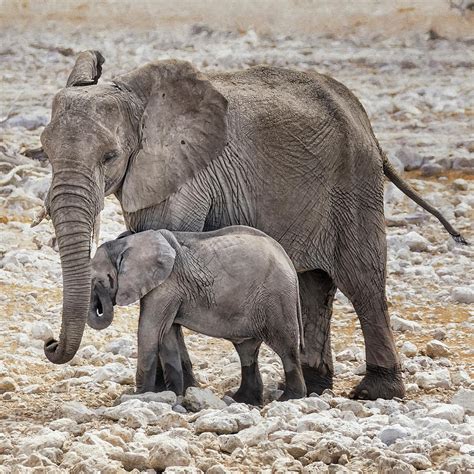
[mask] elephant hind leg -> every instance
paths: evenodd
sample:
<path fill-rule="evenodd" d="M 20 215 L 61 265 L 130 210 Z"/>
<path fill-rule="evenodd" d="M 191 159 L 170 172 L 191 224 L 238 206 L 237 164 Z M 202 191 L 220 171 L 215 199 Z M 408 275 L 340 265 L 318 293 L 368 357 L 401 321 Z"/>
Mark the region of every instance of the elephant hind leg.
<path fill-rule="evenodd" d="M 263 405 L 263 385 L 258 364 L 258 357 L 261 341 L 254 339 L 250 339 L 239 343 L 234 343 L 234 346 L 238 353 L 241 363 L 241 384 L 238 390 L 232 397 L 236 402 L 243 403 L 247 403 L 253 405 Z"/>
<path fill-rule="evenodd" d="M 350 254 L 342 255 L 340 261 L 345 263 L 337 267 L 335 281 L 338 287 L 351 301 L 358 316 L 365 341 L 367 372 L 361 383 L 350 393 L 352 398 L 368 399 L 404 397 L 405 390 L 402 378 L 401 367 L 395 344 L 394 336 L 391 328 L 385 292 L 385 261 L 386 257 L 385 242 L 385 236 L 374 236 L 373 240 L 367 234 L 354 245 L 341 245 L 346 251 L 353 250 Z"/>
<path fill-rule="evenodd" d="M 305 342 L 305 347 L 301 354 L 302 370 L 308 394 L 315 393 L 320 394 L 326 389 L 333 387 L 333 365 L 331 349 L 330 329 L 333 301 L 336 289 L 332 279 L 327 273 L 320 269 L 298 274 L 299 280 L 300 292 Z"/>

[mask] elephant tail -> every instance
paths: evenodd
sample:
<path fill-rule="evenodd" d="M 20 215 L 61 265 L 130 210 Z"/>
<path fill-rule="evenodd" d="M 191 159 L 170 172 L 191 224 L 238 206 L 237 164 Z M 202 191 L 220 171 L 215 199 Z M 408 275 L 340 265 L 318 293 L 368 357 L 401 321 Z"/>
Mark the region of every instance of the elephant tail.
<path fill-rule="evenodd" d="M 470 245 L 464 238 L 447 220 L 438 210 L 427 202 L 409 183 L 400 176 L 383 151 L 381 151 L 383 162 L 383 170 L 386 177 L 399 189 L 412 200 L 434 216 L 436 217 L 456 242 L 465 245 Z"/>

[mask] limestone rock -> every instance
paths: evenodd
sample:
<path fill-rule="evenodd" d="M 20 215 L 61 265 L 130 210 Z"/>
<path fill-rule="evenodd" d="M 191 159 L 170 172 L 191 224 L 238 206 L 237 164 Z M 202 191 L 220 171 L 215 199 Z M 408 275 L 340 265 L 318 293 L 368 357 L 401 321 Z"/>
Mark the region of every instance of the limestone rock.
<path fill-rule="evenodd" d="M 207 408 L 218 409 L 227 407 L 226 403 L 215 395 L 210 389 L 203 389 L 196 387 L 189 387 L 186 391 L 182 404 L 184 407 L 191 411 L 197 412 Z"/>
<path fill-rule="evenodd" d="M 149 467 L 158 471 L 163 471 L 167 468 L 173 466 L 188 466 L 192 463 L 192 458 L 189 452 L 188 444 L 185 440 L 177 438 L 172 438 L 165 434 L 157 436 L 157 443 L 150 449 Z"/>

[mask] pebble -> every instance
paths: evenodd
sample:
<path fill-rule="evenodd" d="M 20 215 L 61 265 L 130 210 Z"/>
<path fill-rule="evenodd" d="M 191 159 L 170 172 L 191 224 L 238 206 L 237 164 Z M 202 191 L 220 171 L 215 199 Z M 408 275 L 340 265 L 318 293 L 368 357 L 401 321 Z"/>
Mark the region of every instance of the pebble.
<path fill-rule="evenodd" d="M 417 355 L 418 351 L 418 349 L 416 345 L 408 341 L 405 341 L 401 347 L 400 352 L 408 357 L 413 357 Z"/>
<path fill-rule="evenodd" d="M 135 375 L 132 369 L 127 368 L 123 364 L 116 362 L 112 363 L 109 363 L 98 369 L 94 376 L 94 380 L 97 382 L 111 381 L 120 384 L 133 384 L 135 381 Z"/>
<path fill-rule="evenodd" d="M 397 424 L 389 426 L 382 429 L 377 435 L 380 440 L 388 446 L 392 445 L 396 441 L 403 438 L 408 437 L 409 433 L 407 429 Z"/>
<path fill-rule="evenodd" d="M 470 389 L 462 388 L 452 397 L 452 402 L 462 407 L 469 416 L 474 416 L 474 390 Z"/>
<path fill-rule="evenodd" d="M 65 402 L 62 406 L 62 412 L 65 418 L 72 419 L 78 423 L 82 423 L 90 421 L 96 416 L 95 412 L 79 402 L 73 401 Z"/>
<path fill-rule="evenodd" d="M 454 424 L 458 424 L 463 422 L 464 416 L 465 411 L 463 407 L 456 404 L 438 404 L 435 408 L 431 409 L 427 414 L 432 417 L 437 418 L 445 419 Z"/>
<path fill-rule="evenodd" d="M 192 458 L 189 452 L 188 443 L 183 439 L 173 438 L 165 434 L 155 437 L 154 445 L 150 450 L 149 467 L 158 471 L 162 471 L 171 466 L 188 466 L 191 464 Z"/>
<path fill-rule="evenodd" d="M 414 252 L 423 252 L 428 250 L 429 245 L 429 241 L 424 237 L 413 230 L 404 236 L 404 240 L 410 250 Z"/>
<path fill-rule="evenodd" d="M 139 394 L 123 394 L 120 398 L 121 403 L 125 402 L 129 400 L 139 400 L 145 402 L 158 402 L 165 403 L 171 405 L 175 405 L 177 402 L 177 397 L 175 393 L 171 391 L 165 391 L 161 392 L 147 392 Z"/>
<path fill-rule="evenodd" d="M 2 377 L 4 378 L 0 378 L 0 394 L 3 394 L 7 392 L 13 392 L 17 390 L 17 385 L 14 379 L 10 377 Z"/>
<path fill-rule="evenodd" d="M 434 371 L 421 372 L 415 375 L 415 380 L 419 387 L 424 389 L 439 388 L 451 388 L 451 378 L 448 369 L 439 369 Z"/>
<path fill-rule="evenodd" d="M 208 408 L 212 408 L 217 409 L 224 408 L 228 405 L 224 401 L 217 397 L 211 390 L 207 389 L 203 389 L 196 387 L 189 387 L 186 391 L 182 404 L 185 408 L 191 411 L 197 412 Z"/>
<path fill-rule="evenodd" d="M 468 304 L 474 304 L 474 286 L 465 286 L 463 287 L 455 287 L 451 292 L 451 296 L 452 300 L 459 303 Z"/>
<path fill-rule="evenodd" d="M 426 355 L 432 358 L 443 357 L 450 356 L 451 352 L 448 346 L 438 340 L 433 340 L 429 342 L 428 341 L 426 348 Z"/>
<path fill-rule="evenodd" d="M 403 332 L 416 332 L 421 330 L 421 325 L 415 321 L 406 320 L 396 315 L 392 315 L 390 321 L 391 319 L 391 325 L 393 330 Z"/>

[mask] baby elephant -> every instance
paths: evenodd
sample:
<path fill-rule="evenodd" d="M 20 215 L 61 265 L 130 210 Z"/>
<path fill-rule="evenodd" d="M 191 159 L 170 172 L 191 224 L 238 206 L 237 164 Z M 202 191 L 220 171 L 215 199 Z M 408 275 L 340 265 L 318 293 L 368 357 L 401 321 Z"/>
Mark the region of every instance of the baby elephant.
<path fill-rule="evenodd" d="M 279 244 L 261 231 L 243 226 L 234 226 L 211 232 L 193 233 L 189 232 L 149 231 L 131 235 L 103 244 L 92 259 L 93 285 L 89 325 L 97 329 L 105 328 L 112 322 L 114 305 L 128 305 L 140 299 L 140 314 L 138 336 L 137 392 L 154 391 L 158 357 L 164 370 L 167 388 L 182 396 L 185 389 L 179 348 L 176 335 L 182 326 L 209 336 L 228 339 L 233 343 L 240 357 L 242 377 L 240 387 L 233 397 L 236 401 L 254 404 L 262 404 L 263 388 L 258 366 L 259 347 L 263 341 L 278 354 L 282 361 L 286 380 L 285 390 L 280 400 L 304 397 L 306 390 L 300 366 L 299 349 L 303 339 L 297 274 L 289 258 Z"/>

